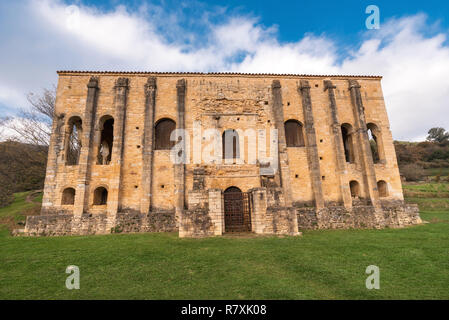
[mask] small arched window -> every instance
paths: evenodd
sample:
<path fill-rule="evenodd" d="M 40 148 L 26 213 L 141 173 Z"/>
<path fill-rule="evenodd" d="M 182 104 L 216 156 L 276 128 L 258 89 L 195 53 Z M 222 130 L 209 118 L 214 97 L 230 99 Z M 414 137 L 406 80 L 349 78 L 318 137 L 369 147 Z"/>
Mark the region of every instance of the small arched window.
<path fill-rule="evenodd" d="M 355 161 L 354 151 L 353 140 L 353 135 L 352 137 L 353 130 L 351 125 L 347 123 L 346 123 L 341 126 L 342 137 L 344 150 L 345 158 L 346 162 L 350 163 L 354 163 Z"/>
<path fill-rule="evenodd" d="M 379 197 L 388 197 L 388 187 L 387 183 L 383 180 L 381 180 L 377 182 L 377 186 L 379 194 Z"/>
<path fill-rule="evenodd" d="M 286 142 L 287 147 L 301 147 L 305 146 L 304 139 L 303 130 L 303 126 L 299 121 L 293 120 L 289 120 L 284 123 Z"/>
<path fill-rule="evenodd" d="M 66 165 L 78 165 L 79 161 L 79 157 L 81 152 L 82 122 L 81 118 L 77 116 L 73 116 L 68 120 L 67 135 L 67 139 L 65 148 L 66 154 Z"/>
<path fill-rule="evenodd" d="M 100 126 L 100 143 L 98 147 L 97 163 L 102 165 L 106 165 L 111 163 L 114 132 L 114 119 L 110 116 L 105 116 L 100 119 L 99 128 Z"/>
<path fill-rule="evenodd" d="M 67 188 L 63 190 L 63 191 L 61 203 L 63 205 L 74 205 L 75 197 L 75 189 L 73 188 Z"/>
<path fill-rule="evenodd" d="M 225 131 L 224 130 L 222 137 L 222 139 L 223 159 L 239 159 L 240 157 L 239 135 L 238 134 L 234 129 L 229 129 Z"/>
<path fill-rule="evenodd" d="M 353 180 L 351 181 L 350 182 L 350 187 L 351 197 L 354 198 L 359 198 L 360 196 L 360 190 L 359 183 L 357 181 Z"/>
<path fill-rule="evenodd" d="M 93 205 L 106 205 L 107 203 L 108 196 L 108 192 L 106 188 L 103 187 L 99 187 L 95 189 L 94 194 Z"/>
<path fill-rule="evenodd" d="M 161 119 L 156 123 L 155 130 L 155 149 L 158 150 L 168 150 L 172 148 L 175 144 L 175 141 L 170 141 L 170 136 L 172 132 L 176 129 L 176 124 L 173 120 L 169 119 Z"/>
<path fill-rule="evenodd" d="M 380 140 L 380 131 L 378 127 L 373 123 L 368 123 L 367 125 L 368 137 L 373 160 L 374 163 L 379 163 L 382 158 L 383 158 L 380 152 L 380 147 L 379 145 L 381 141 Z"/>

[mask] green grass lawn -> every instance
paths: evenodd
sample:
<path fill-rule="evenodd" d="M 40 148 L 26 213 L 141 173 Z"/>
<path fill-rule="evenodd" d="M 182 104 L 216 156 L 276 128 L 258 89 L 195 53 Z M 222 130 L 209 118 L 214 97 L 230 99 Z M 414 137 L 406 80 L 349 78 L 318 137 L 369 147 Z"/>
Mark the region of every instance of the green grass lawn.
<path fill-rule="evenodd" d="M 49 237 L 36 238 L 11 237 L 5 228 L 0 234 L 0 299 L 449 299 L 449 209 L 422 207 L 421 217 L 431 223 L 400 229 L 368 230 L 333 230 L 305 231 L 302 237 L 221 237 L 201 239 L 179 239 L 175 233 L 147 234 L 121 234 L 98 236 Z M 70 264 L 80 267 L 81 290 L 66 290 L 65 285 L 66 275 L 65 270 Z M 380 269 L 380 290 L 367 290 L 365 286 L 365 268 L 370 265 L 377 265 Z"/>

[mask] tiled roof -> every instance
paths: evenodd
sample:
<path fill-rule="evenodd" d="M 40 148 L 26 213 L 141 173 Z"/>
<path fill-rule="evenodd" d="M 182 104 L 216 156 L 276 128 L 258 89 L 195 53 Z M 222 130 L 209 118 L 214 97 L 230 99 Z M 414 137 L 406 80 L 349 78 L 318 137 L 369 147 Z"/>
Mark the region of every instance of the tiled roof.
<path fill-rule="evenodd" d="M 56 72 L 59 74 L 95 74 L 130 75 L 177 75 L 210 76 L 254 76 L 258 77 L 262 76 L 279 77 L 296 77 L 335 78 L 382 78 L 382 76 L 376 75 L 327 75 L 305 74 L 287 74 L 265 73 L 249 73 L 227 72 L 162 72 L 140 71 L 87 71 L 65 70 L 61 70 Z"/>

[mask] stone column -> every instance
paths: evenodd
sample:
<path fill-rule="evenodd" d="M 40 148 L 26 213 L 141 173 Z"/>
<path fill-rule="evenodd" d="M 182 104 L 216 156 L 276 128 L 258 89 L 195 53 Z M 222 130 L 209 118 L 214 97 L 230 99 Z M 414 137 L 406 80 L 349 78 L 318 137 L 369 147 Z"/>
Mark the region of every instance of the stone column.
<path fill-rule="evenodd" d="M 82 122 L 81 153 L 80 151 L 78 166 L 78 175 L 75 199 L 74 212 L 75 215 L 80 215 L 87 210 L 89 198 L 89 179 L 93 155 L 92 154 L 93 140 L 94 136 L 93 133 L 94 129 L 97 104 L 98 90 L 98 78 L 94 77 L 91 77 L 87 85 L 88 91 L 87 93 L 86 106 Z"/>
<path fill-rule="evenodd" d="M 280 187 L 282 187 L 285 201 L 285 206 L 289 208 L 292 204 L 292 199 L 290 183 L 290 174 L 285 134 L 284 119 L 282 97 L 281 89 L 281 85 L 279 80 L 273 80 L 272 85 L 272 94 L 273 98 L 272 111 L 274 118 L 275 122 L 275 126 L 278 132 L 278 159 Z M 271 142 L 273 140 L 270 138 Z"/>
<path fill-rule="evenodd" d="M 338 114 L 334 90 L 337 86 L 334 86 L 330 80 L 324 80 L 324 91 L 328 91 L 329 98 L 330 104 L 329 103 L 332 124 L 331 122 L 331 127 L 334 139 L 334 149 L 336 157 L 336 161 L 340 183 L 340 189 L 344 205 L 347 209 L 352 207 L 352 202 L 348 179 L 347 176 L 347 172 L 345 155 L 342 138 L 341 125 L 338 118 Z"/>
<path fill-rule="evenodd" d="M 223 219 L 224 214 L 224 210 L 222 202 L 222 191 L 219 189 L 209 189 L 208 192 L 209 214 L 211 221 L 214 226 L 214 235 L 222 235 L 224 230 Z"/>
<path fill-rule="evenodd" d="M 156 94 L 156 77 L 149 77 L 145 86 L 145 106 L 144 129 L 144 133 L 142 147 L 142 180 L 141 184 L 142 188 L 142 194 L 140 208 L 141 213 L 149 213 L 152 208 L 152 186 L 153 164 L 153 143 L 154 121 Z"/>
<path fill-rule="evenodd" d="M 314 127 L 314 121 L 310 93 L 310 86 L 308 80 L 301 80 L 298 89 L 298 91 L 302 97 L 302 101 L 305 126 L 305 131 L 307 142 L 307 151 L 308 163 L 311 176 L 311 180 L 312 188 L 315 200 L 315 205 L 318 210 L 324 207 L 324 199 L 322 189 L 321 175 L 319 162 L 319 158 L 316 140 L 316 135 Z"/>
<path fill-rule="evenodd" d="M 185 160 L 181 163 L 174 165 L 174 173 L 176 205 L 175 207 L 176 213 L 177 221 L 180 221 L 182 212 L 184 211 L 185 207 Z M 186 80 L 184 79 L 177 80 L 177 129 L 185 129 L 185 106 L 186 84 Z M 185 141 L 184 136 L 181 142 L 183 145 L 183 150 L 186 150 L 185 145 Z M 183 156 L 186 160 L 188 155 L 184 152 Z"/>
<path fill-rule="evenodd" d="M 116 214 L 120 208 L 120 191 L 123 161 L 123 147 L 125 136 L 125 128 L 126 112 L 127 96 L 129 87 L 128 85 L 129 81 L 128 78 L 117 78 L 114 89 L 115 91 L 115 106 L 114 133 L 112 154 L 111 161 L 111 176 L 113 177 L 110 181 L 108 193 L 108 198 L 107 211 L 109 218 L 115 221 Z"/>
<path fill-rule="evenodd" d="M 41 213 L 42 215 L 52 213 L 53 208 L 56 204 L 55 202 L 58 197 L 56 187 L 57 189 L 57 182 L 58 166 L 61 159 L 60 154 L 63 153 L 64 143 L 64 121 L 65 123 L 64 115 L 55 114 L 53 118 L 52 131 L 50 139 L 46 172 L 43 196 Z"/>
<path fill-rule="evenodd" d="M 265 230 L 266 224 L 267 196 L 267 192 L 266 188 L 255 188 L 251 190 L 253 202 L 253 207 L 251 213 L 252 231 L 258 234 L 263 234 Z"/>
<path fill-rule="evenodd" d="M 355 122 L 354 137 L 357 141 L 356 145 L 358 149 L 359 159 L 362 169 L 363 177 L 366 193 L 371 201 L 373 206 L 379 207 L 379 197 L 377 188 L 377 184 L 373 160 L 367 130 L 366 120 L 361 96 L 359 83 L 355 80 L 348 80 L 352 103 Z"/>

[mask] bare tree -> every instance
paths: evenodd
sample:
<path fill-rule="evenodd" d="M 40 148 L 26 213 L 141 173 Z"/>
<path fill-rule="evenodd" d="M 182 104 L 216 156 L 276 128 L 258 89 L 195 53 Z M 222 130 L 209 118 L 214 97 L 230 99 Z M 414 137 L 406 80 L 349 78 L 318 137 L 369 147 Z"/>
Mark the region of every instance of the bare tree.
<path fill-rule="evenodd" d="M 28 93 L 27 98 L 30 105 L 29 107 L 20 109 L 18 116 L 6 118 L 3 119 L 3 126 L 5 127 L 14 133 L 14 140 L 29 144 L 43 146 L 48 146 L 51 133 L 51 129 L 55 106 L 56 92 L 56 88 L 54 85 L 51 89 L 45 88 L 41 94 Z"/>
<path fill-rule="evenodd" d="M 6 139 L 6 136 L 4 135 L 5 127 L 6 118 L 0 118 L 0 142 Z"/>

